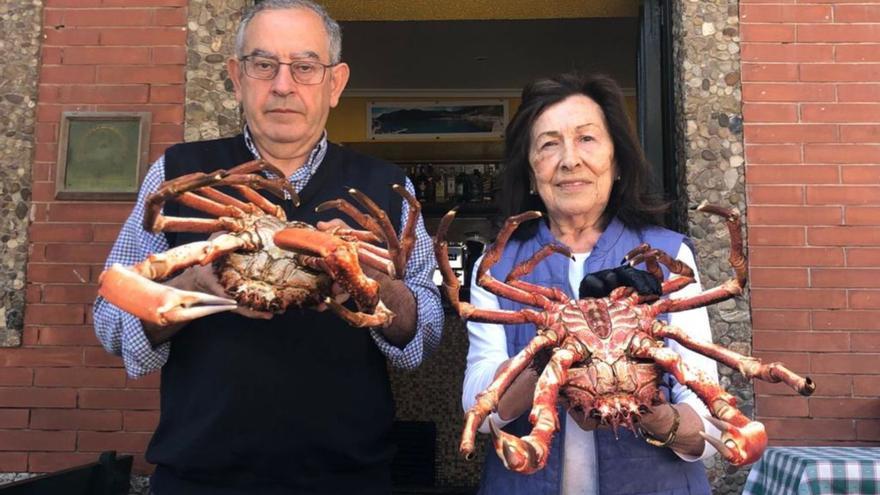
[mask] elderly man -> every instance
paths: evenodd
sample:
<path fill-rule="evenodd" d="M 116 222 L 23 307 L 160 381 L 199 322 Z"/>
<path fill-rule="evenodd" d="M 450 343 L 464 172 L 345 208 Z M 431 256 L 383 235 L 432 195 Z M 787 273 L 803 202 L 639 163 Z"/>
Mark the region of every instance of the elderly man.
<path fill-rule="evenodd" d="M 379 330 L 354 329 L 330 311 L 292 310 L 274 317 L 241 308 L 231 313 L 216 314 L 181 325 L 155 326 L 141 321 L 98 297 L 94 313 L 96 333 L 108 351 L 122 356 L 129 375 L 137 377 L 161 368 L 161 416 L 145 457 L 157 466 L 150 485 L 155 494 L 390 493 L 389 465 L 394 450 L 388 439 L 394 412 L 385 359 L 398 367 L 413 368 L 440 342 L 442 311 L 430 276 L 434 268 L 430 242 L 419 217 L 415 246 L 403 281 L 376 274 L 383 302 L 397 315 L 390 327 Z M 247 121 L 242 134 L 231 138 L 174 145 L 150 168 L 133 211 L 106 262 L 132 265 L 154 252 L 205 238 L 205 234 L 152 234 L 141 229 L 145 198 L 163 181 L 198 171 L 206 172 L 263 157 L 284 172 L 303 202 L 298 209 L 282 202 L 289 217 L 327 228 L 333 225 L 332 212 L 316 213 L 314 207 L 324 201 L 347 196 L 346 187 L 358 187 L 388 213 L 399 232 L 409 207 L 388 185 L 403 182 L 411 193 L 414 187 L 398 167 L 328 143 L 325 128 L 329 110 L 336 106 L 349 77 L 349 67 L 340 61 L 341 37 L 338 24 L 319 6 L 307 0 L 267 0 L 252 8 L 243 18 L 237 34 L 235 58 L 229 59 L 228 70 Z M 164 283 L 177 288 L 217 294 L 224 293 L 210 267 L 193 267 Z M 197 212 L 174 202 L 165 204 L 165 215 L 196 216 Z"/>

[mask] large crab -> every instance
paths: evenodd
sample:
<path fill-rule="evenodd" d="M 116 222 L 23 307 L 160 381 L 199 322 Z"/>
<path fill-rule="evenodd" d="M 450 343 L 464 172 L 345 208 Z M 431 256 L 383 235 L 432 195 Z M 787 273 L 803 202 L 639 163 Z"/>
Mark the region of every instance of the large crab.
<path fill-rule="evenodd" d="M 264 189 L 281 198 L 286 195 L 298 205 L 298 198 L 282 172 L 265 161 L 255 160 L 227 170 L 188 174 L 163 183 L 146 201 L 144 229 L 154 232 L 221 232 L 208 240 L 184 244 L 154 255 L 131 267 L 114 264 L 102 273 L 99 280 L 99 294 L 113 304 L 145 321 L 161 325 L 186 321 L 243 306 L 259 311 L 281 313 L 288 307 L 314 307 L 323 304 L 355 327 L 386 327 L 395 315 L 379 299 L 377 282 L 364 274 L 361 265 L 370 266 L 393 277 L 401 277 L 413 246 L 415 223 L 420 211 L 420 204 L 400 184 L 390 186 L 409 203 L 408 215 L 400 240 L 386 214 L 362 192 L 352 188 L 348 191 L 369 214 L 363 213 L 346 200 L 339 199 L 322 203 L 316 211 L 335 208 L 345 213 L 366 230 L 339 228 L 329 231 L 320 231 L 306 223 L 288 220 L 283 209 L 259 193 L 256 189 Z M 190 266 L 213 263 L 220 282 L 232 298 L 175 289 L 156 282 L 165 279 Z M 162 214 L 162 205 L 169 199 L 217 218 L 189 218 L 167 217 Z M 342 287 L 356 304 L 358 311 L 352 311 L 331 296 L 334 281 Z M 218 186 L 227 186 L 238 193 L 243 200 L 222 192 Z M 280 179 L 266 179 L 259 171 L 268 171 Z"/>
<path fill-rule="evenodd" d="M 691 338 L 685 331 L 656 319 L 658 315 L 710 305 L 741 294 L 747 279 L 746 259 L 743 254 L 739 212 L 703 203 L 696 209 L 725 218 L 731 239 L 730 262 L 736 275 L 721 285 L 687 298 L 665 298 L 637 293 L 631 286 L 615 287 L 607 297 L 571 299 L 558 288 L 542 287 L 520 279 L 554 252 L 570 256 L 569 249 L 560 245 L 547 245 L 512 270 L 504 282 L 494 279 L 489 270 L 499 259 L 510 236 L 520 223 L 540 217 L 541 212 L 531 211 L 511 217 L 504 223 L 494 244 L 488 248 L 476 275 L 478 284 L 495 295 L 538 308 L 515 311 L 481 309 L 458 299 L 459 284 L 448 262 L 445 235 L 455 215 L 454 209 L 442 219 L 435 238 L 435 253 L 443 276 L 445 293 L 464 320 L 504 324 L 533 323 L 538 333 L 499 373 L 489 387 L 478 395 L 476 404 L 466 413 L 460 450 L 467 459 L 473 455 L 476 430 L 496 407 L 503 393 L 526 367 L 535 365 L 536 357 L 549 355 L 549 361 L 540 373 L 529 418 L 534 429 L 522 439 L 499 430 L 490 419 L 494 449 L 509 470 L 528 474 L 544 468 L 553 436 L 560 426 L 556 405 L 561 393 L 572 407 L 580 408 L 599 421 L 599 425 L 616 429 L 621 423 L 635 432 L 641 415 L 663 402 L 658 386 L 665 371 L 693 390 L 713 415 L 708 419 L 722 431 L 720 440 L 701 433 L 732 465 L 746 465 L 759 459 L 768 442 L 763 424 L 749 419 L 736 408 L 736 400 L 716 382 L 689 368 L 679 355 L 664 345 L 663 338 L 673 339 L 685 347 L 731 367 L 748 378 L 757 378 L 770 382 L 784 382 L 803 395 L 810 395 L 816 387 L 811 379 L 798 376 L 779 363 L 762 364 L 760 360 Z M 648 272 L 659 281 L 662 294 L 674 293 L 694 281 L 693 269 L 645 243 L 629 252 L 624 261 L 633 267 L 644 262 Z M 660 264 L 668 268 L 671 277 L 664 282 Z"/>

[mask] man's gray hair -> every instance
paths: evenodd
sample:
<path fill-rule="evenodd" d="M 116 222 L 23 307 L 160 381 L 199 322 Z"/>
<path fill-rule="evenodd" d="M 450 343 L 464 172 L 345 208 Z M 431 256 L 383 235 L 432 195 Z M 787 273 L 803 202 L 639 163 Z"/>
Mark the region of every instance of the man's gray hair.
<path fill-rule="evenodd" d="M 310 0 L 264 0 L 249 8 L 243 16 L 237 30 L 235 42 L 235 50 L 238 57 L 243 57 L 245 32 L 250 22 L 257 13 L 272 10 L 299 9 L 307 9 L 318 15 L 321 19 L 328 37 L 331 64 L 338 64 L 341 60 L 341 52 L 342 36 L 340 26 L 327 12 L 324 7 Z"/>

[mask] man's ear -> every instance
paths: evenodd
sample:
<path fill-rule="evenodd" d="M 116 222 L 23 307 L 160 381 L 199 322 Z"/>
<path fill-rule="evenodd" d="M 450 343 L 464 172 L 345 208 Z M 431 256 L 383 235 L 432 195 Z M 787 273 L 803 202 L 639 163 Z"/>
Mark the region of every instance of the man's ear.
<path fill-rule="evenodd" d="M 330 107 L 334 108 L 338 105 L 339 99 L 348 82 L 350 75 L 350 67 L 345 63 L 340 63 L 330 69 L 331 75 L 331 94 Z"/>
<path fill-rule="evenodd" d="M 234 87 L 234 91 L 237 102 L 241 103 L 241 85 L 240 81 L 241 71 L 240 61 L 233 57 L 230 57 L 227 61 L 227 70 Z"/>

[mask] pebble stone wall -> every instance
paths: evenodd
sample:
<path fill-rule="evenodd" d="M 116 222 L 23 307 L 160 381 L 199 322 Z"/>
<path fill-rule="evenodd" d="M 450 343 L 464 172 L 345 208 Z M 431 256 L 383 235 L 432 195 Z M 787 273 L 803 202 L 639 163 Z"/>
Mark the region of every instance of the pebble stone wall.
<path fill-rule="evenodd" d="M 25 301 L 25 273 L 27 257 L 27 235 L 31 194 L 31 171 L 34 149 L 37 77 L 40 41 L 42 0 L 8 0 L 0 4 L 0 32 L 4 33 L 0 40 L 0 53 L 5 54 L 0 69 L 0 346 L 9 347 L 20 345 Z"/>
<path fill-rule="evenodd" d="M 745 226 L 745 189 L 741 102 L 738 0 L 676 0 L 674 4 L 674 54 L 676 71 L 677 133 L 678 163 L 684 165 L 680 170 L 680 213 L 687 216 L 688 234 L 695 240 L 703 286 L 712 288 L 732 276 L 728 260 L 729 234 L 720 219 L 688 211 L 686 206 L 695 206 L 704 200 L 727 207 L 737 207 L 742 213 Z M 709 310 L 714 342 L 745 355 L 751 355 L 751 327 L 748 297 L 741 297 L 712 306 Z M 740 494 L 748 469 L 737 470 L 716 456 L 706 463 L 715 495 Z M 736 397 L 740 408 L 748 416 L 753 417 L 754 405 L 753 386 L 726 366 L 719 366 L 722 386 Z"/>

